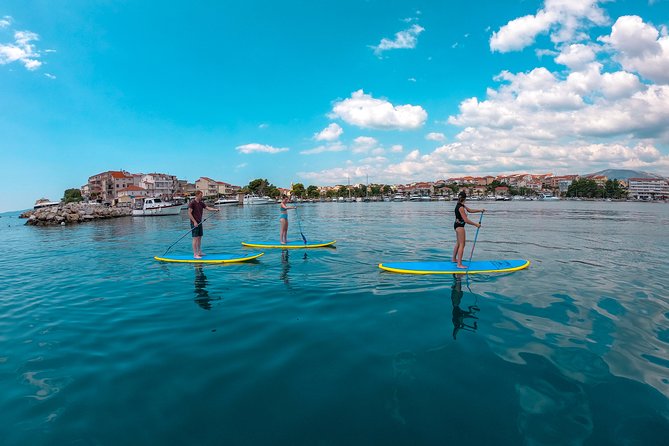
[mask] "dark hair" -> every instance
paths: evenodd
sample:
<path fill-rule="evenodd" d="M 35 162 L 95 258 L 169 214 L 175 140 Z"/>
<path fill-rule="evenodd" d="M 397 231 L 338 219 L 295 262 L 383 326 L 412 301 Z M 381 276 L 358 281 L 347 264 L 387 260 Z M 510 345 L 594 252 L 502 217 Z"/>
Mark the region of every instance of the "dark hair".
<path fill-rule="evenodd" d="M 458 201 L 461 203 L 463 203 L 467 197 L 466 192 L 462 191 L 461 191 L 458 196 Z"/>
<path fill-rule="evenodd" d="M 197 190 L 195 193 L 195 195 L 203 195 L 203 194 L 202 190 Z"/>

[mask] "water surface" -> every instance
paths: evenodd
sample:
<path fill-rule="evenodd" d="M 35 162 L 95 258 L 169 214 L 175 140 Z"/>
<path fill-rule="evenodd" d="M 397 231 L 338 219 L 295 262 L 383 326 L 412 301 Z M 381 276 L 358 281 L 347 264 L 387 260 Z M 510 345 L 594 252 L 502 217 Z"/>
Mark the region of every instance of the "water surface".
<path fill-rule="evenodd" d="M 125 218 L 64 227 L 28 227 L 13 214 L 2 214 L 0 228 L 5 254 L 0 260 L 0 403 L 2 444 L 224 444 L 228 445 L 477 444 L 661 445 L 669 438 L 669 265 L 668 204 L 587 202 L 504 202 L 470 203 L 487 208 L 474 253 L 474 259 L 530 259 L 530 269 L 504 275 L 476 275 L 459 281 L 450 276 L 411 276 L 382 272 L 376 265 L 381 261 L 449 260 L 454 242 L 452 223 L 453 203 L 444 202 L 408 203 L 326 203 L 301 206 L 302 230 L 312 240 L 338 239 L 337 249 L 269 251 L 255 263 L 228 265 L 161 264 L 153 260 L 188 229 L 186 217 Z M 205 223 L 204 252 L 246 253 L 259 251 L 239 245 L 244 240 L 278 239 L 278 207 L 227 207 Z M 173 248 L 172 253 L 189 253 L 188 236 Z M 291 215 L 289 236 L 300 238 L 295 217 Z"/>

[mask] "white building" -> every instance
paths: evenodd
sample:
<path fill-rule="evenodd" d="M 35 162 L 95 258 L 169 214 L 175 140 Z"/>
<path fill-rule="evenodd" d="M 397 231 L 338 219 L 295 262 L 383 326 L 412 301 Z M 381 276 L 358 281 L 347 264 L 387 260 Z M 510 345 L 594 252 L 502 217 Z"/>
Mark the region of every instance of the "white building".
<path fill-rule="evenodd" d="M 138 185 L 140 187 L 147 191 L 148 196 L 152 197 L 171 198 L 175 195 L 178 188 L 178 181 L 176 176 L 159 173 L 149 173 L 151 174 L 142 175 Z"/>
<path fill-rule="evenodd" d="M 630 196 L 633 198 L 646 200 L 649 199 L 657 199 L 661 198 L 666 199 L 669 195 L 669 185 L 666 179 L 658 178 L 630 178 L 628 191 Z"/>

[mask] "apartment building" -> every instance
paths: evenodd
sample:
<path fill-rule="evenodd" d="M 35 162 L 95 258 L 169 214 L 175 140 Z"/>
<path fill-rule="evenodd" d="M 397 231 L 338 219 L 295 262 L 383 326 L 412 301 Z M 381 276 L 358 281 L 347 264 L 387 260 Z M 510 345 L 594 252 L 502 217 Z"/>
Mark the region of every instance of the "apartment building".
<path fill-rule="evenodd" d="M 669 185 L 666 179 L 658 178 L 629 178 L 629 186 L 628 188 L 629 196 L 633 198 L 645 200 L 652 199 L 665 199 L 669 198 Z"/>

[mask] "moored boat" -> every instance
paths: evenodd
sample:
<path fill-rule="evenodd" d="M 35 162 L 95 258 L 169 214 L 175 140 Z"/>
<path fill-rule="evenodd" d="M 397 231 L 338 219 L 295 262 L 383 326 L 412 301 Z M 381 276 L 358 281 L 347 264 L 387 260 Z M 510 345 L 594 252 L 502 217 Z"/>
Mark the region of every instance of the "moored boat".
<path fill-rule="evenodd" d="M 243 205 L 255 205 L 272 204 L 276 204 L 276 201 L 271 198 L 267 196 L 260 196 L 253 194 L 245 195 L 243 201 Z"/>
<path fill-rule="evenodd" d="M 132 216 L 153 216 L 176 215 L 180 213 L 182 205 L 163 201 L 159 198 L 140 198 L 135 201 L 135 207 L 132 211 Z"/>

